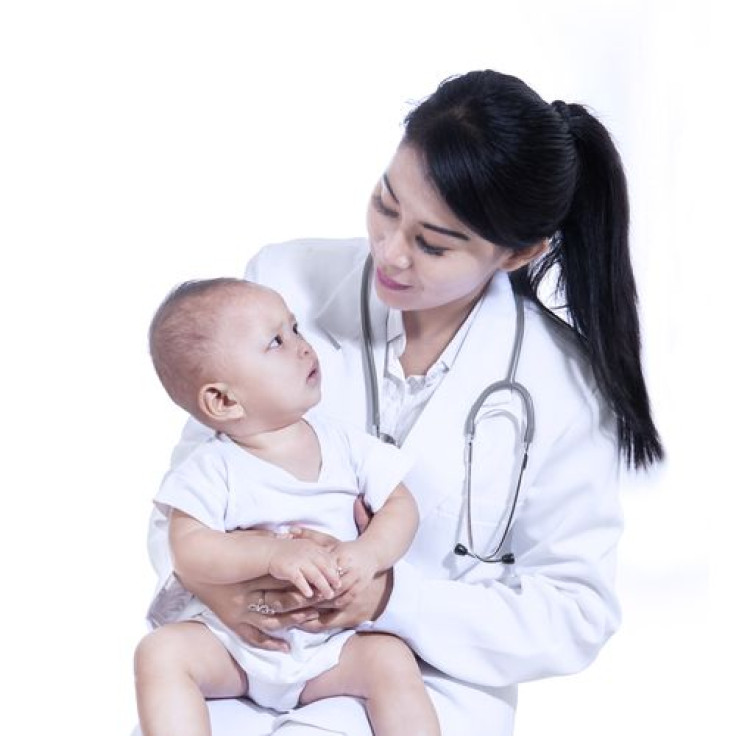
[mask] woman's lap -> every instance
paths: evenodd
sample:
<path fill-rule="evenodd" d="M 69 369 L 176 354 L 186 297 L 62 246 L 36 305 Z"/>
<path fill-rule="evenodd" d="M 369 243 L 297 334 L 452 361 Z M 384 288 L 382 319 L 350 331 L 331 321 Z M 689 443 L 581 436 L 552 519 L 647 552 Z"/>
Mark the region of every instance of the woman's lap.
<path fill-rule="evenodd" d="M 350 736 L 372 736 L 362 703 L 352 698 L 340 697 L 318 701 L 287 714 L 279 715 L 263 710 L 246 700 L 227 699 L 209 702 L 213 736 L 299 736 L 324 736 L 328 734 Z M 447 736 L 486 736 L 489 732 L 497 736 L 512 736 L 516 702 L 516 687 L 496 689 L 492 692 L 450 680 L 424 664 L 423 669 L 428 689 L 437 709 L 443 733 Z M 141 736 L 137 729 L 132 736 Z"/>

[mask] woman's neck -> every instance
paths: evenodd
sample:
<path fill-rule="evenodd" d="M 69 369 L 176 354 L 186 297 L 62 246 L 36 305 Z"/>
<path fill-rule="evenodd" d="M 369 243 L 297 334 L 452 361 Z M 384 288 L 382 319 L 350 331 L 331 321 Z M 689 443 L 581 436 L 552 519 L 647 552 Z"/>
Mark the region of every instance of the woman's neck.
<path fill-rule="evenodd" d="M 482 291 L 463 301 L 431 309 L 403 312 L 402 316 L 406 338 L 406 346 L 400 360 L 405 375 L 424 375 L 437 360 L 456 334 L 474 307 L 483 292 Z"/>

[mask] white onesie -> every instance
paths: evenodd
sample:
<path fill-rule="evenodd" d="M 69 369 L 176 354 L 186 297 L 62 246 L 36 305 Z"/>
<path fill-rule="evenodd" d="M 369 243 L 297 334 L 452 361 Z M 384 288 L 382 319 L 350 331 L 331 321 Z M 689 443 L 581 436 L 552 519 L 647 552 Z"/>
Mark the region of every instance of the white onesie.
<path fill-rule="evenodd" d="M 166 475 L 154 502 L 166 513 L 176 507 L 212 529 L 225 532 L 240 528 L 270 528 L 293 524 L 322 531 L 344 541 L 357 538 L 353 509 L 356 496 L 362 493 L 367 504 L 375 513 L 408 472 L 411 463 L 402 452 L 361 431 L 351 429 L 312 411 L 305 417 L 316 433 L 322 453 L 322 464 L 317 482 L 300 481 L 285 470 L 252 455 L 223 435 L 214 435 Z M 305 683 L 337 664 L 342 646 L 355 631 L 335 630 L 318 634 L 292 629 L 277 633 L 290 643 L 290 653 L 267 651 L 247 645 L 198 600 L 186 592 L 173 576 L 162 583 L 148 613 L 148 620 L 154 626 L 173 621 L 200 620 L 209 627 L 247 674 L 249 683 L 248 697 L 260 705 L 283 712 L 295 707 Z"/>

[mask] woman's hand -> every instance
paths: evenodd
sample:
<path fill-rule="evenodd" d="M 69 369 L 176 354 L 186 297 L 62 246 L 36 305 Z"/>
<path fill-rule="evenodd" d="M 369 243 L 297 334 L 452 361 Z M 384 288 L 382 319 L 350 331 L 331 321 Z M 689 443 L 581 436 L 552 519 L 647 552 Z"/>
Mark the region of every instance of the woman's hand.
<path fill-rule="evenodd" d="M 268 575 L 252 580 L 229 584 L 212 584 L 190 579 L 177 570 L 177 575 L 182 585 L 211 609 L 222 622 L 248 644 L 260 648 L 279 651 L 288 651 L 288 644 L 274 633 L 294 627 L 317 618 L 318 613 L 310 608 L 314 603 L 314 599 L 305 597 L 288 581 L 280 580 Z M 315 533 L 310 540 L 330 550 L 334 546 L 336 539 Z M 237 530 L 229 533 L 251 535 L 274 536 L 274 531 L 254 530 Z M 297 539 L 298 534 L 278 534 Z"/>
<path fill-rule="evenodd" d="M 393 573 L 391 569 L 378 574 L 366 587 L 357 592 L 355 588 L 332 599 L 319 602 L 313 610 L 316 615 L 307 618 L 297 626 L 304 631 L 316 632 L 332 628 L 354 628 L 363 622 L 375 620 L 382 614 L 389 600 L 393 586 Z"/>
<path fill-rule="evenodd" d="M 292 535 L 288 538 L 278 539 L 273 541 L 273 551 L 270 558 L 267 572 L 276 579 L 290 582 L 305 596 L 311 599 L 315 593 L 324 598 L 332 598 L 339 591 L 341 584 L 340 569 L 338 560 L 333 552 L 327 550 L 325 546 L 305 538 L 296 538 Z"/>
<path fill-rule="evenodd" d="M 393 588 L 393 571 L 389 570 L 376 574 L 370 581 L 351 587 L 329 600 L 324 599 L 317 601 L 303 599 L 305 606 L 311 606 L 311 615 L 296 626 L 306 631 L 316 632 L 331 628 L 353 628 L 364 622 L 378 618 L 386 607 Z M 325 546 L 331 543 L 338 551 L 343 545 L 329 536 L 313 530 L 300 528 L 292 529 L 292 533 L 302 538 L 309 539 Z"/>
<path fill-rule="evenodd" d="M 305 597 L 288 582 L 266 576 L 253 580 L 229 585 L 194 582 L 179 576 L 183 586 L 206 604 L 224 624 L 252 646 L 275 651 L 289 651 L 288 643 L 274 634 L 284 629 L 295 627 L 316 632 L 331 628 L 352 628 L 368 620 L 374 620 L 383 612 L 391 593 L 393 582 L 392 570 L 377 575 L 359 597 L 351 590 L 328 601 Z M 290 537 L 309 539 L 331 551 L 339 541 L 328 535 L 309 529 L 293 528 Z M 356 525 L 361 534 L 370 521 L 370 514 L 360 498 L 354 505 Z M 262 531 L 250 530 L 236 533 L 271 533 Z"/>
<path fill-rule="evenodd" d="M 359 537 L 357 540 L 339 543 L 334 550 L 334 554 L 338 567 L 338 572 L 340 576 L 338 594 L 345 597 L 351 592 L 356 597 L 360 597 L 363 590 L 367 589 L 380 570 L 380 563 L 374 545 L 366 543 Z M 324 596 L 330 598 L 335 596 Z"/>
<path fill-rule="evenodd" d="M 389 570 L 378 574 L 366 585 L 351 589 L 331 599 L 317 602 L 305 600 L 305 605 L 314 607 L 309 610 L 312 614 L 296 626 L 306 631 L 317 632 L 332 628 L 353 628 L 366 621 L 377 619 L 385 609 L 393 588 L 393 571 Z M 293 535 L 309 539 L 330 549 L 334 549 L 341 543 L 330 536 L 310 529 L 295 528 L 291 530 Z M 360 495 L 354 503 L 354 517 L 358 533 L 362 534 L 370 522 L 372 514 Z"/>
<path fill-rule="evenodd" d="M 284 629 L 300 626 L 318 618 L 318 612 L 311 607 L 315 602 L 298 592 L 289 582 L 278 580 L 268 575 L 254 580 L 233 584 L 208 584 L 180 578 L 182 585 L 206 604 L 227 627 L 231 629 L 248 644 L 259 648 L 285 652 L 289 650 L 287 642 L 274 634 Z"/>

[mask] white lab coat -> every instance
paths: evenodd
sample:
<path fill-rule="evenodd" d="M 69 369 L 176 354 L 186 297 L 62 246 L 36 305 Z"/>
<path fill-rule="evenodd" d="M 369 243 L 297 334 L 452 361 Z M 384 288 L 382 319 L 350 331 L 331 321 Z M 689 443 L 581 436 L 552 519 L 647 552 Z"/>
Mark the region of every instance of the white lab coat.
<path fill-rule="evenodd" d="M 404 638 L 425 662 L 426 679 L 438 711 L 444 736 L 511 735 L 518 682 L 576 672 L 588 665 L 618 625 L 619 611 L 614 591 L 615 550 L 622 526 L 617 486 L 619 466 L 611 417 L 601 409 L 586 366 L 569 335 L 530 305 L 526 307 L 526 328 L 517 376 L 534 398 L 536 432 L 510 538 L 505 548 L 515 554 L 515 565 L 487 564 L 453 554 L 456 541 L 466 541 L 463 510 L 464 448 L 463 428 L 468 408 L 487 385 L 505 377 L 514 339 L 515 308 L 508 276 L 497 273 L 453 365 L 403 444 L 417 461 L 406 482 L 416 497 L 421 511 L 421 524 L 411 550 L 394 568 L 394 588 L 387 609 L 374 626 Z M 324 376 L 322 408 L 364 428 L 368 423 L 360 322 L 360 276 L 368 245 L 364 240 L 307 240 L 265 247 L 251 262 L 246 275 L 281 292 L 320 357 Z M 489 402 L 496 418 L 480 425 L 473 469 L 473 530 L 477 549 L 488 553 L 499 538 L 510 500 L 522 427 L 515 397 L 502 393 Z M 290 721 L 312 722 L 350 736 L 370 735 L 360 706 L 346 698 L 325 700 L 285 717 Z M 242 733 L 269 733 L 271 716 L 252 716 L 250 705 L 230 700 L 212 705 L 214 736 Z M 373 295 L 371 306 L 374 357 L 379 377 L 384 366 L 386 309 Z M 171 570 L 160 522 L 153 519 L 151 556 L 163 580 Z M 197 439 L 197 426 L 190 424 L 178 453 Z M 317 733 L 297 728 L 292 733 Z"/>

